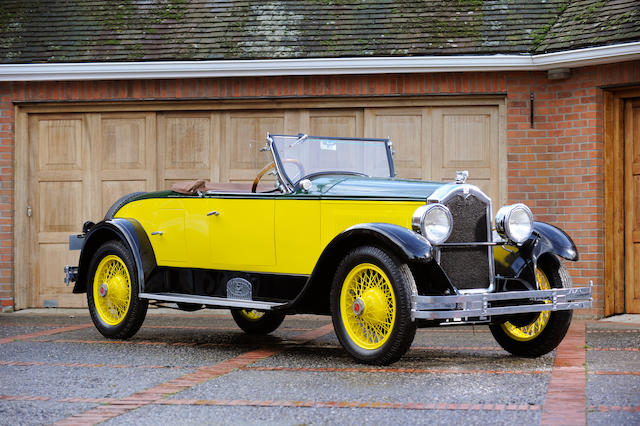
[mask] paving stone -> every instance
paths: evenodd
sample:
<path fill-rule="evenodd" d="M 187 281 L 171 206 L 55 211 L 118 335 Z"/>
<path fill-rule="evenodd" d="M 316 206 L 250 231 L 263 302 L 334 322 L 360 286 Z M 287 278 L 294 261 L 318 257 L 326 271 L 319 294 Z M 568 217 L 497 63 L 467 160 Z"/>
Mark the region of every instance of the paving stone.
<path fill-rule="evenodd" d="M 124 365 L 139 366 L 149 365 L 162 366 L 199 367 L 217 363 L 238 355 L 245 350 L 238 348 L 227 347 L 205 348 L 196 348 L 184 346 L 165 346 L 104 343 L 85 344 L 80 343 L 27 342 L 15 342 L 8 344 L 4 344 L 0 351 L 0 361 L 42 361 L 51 363 L 126 364 Z"/>
<path fill-rule="evenodd" d="M 588 371 L 640 371 L 640 352 L 636 351 L 593 351 L 587 350 L 586 357 Z"/>
<path fill-rule="evenodd" d="M 597 411 L 588 412 L 587 417 L 589 426 L 600 426 L 623 425 L 636 425 L 640 424 L 640 412 L 631 412 L 619 411 L 614 411 L 603 412 Z"/>
<path fill-rule="evenodd" d="M 112 397 L 123 397 L 186 374 L 192 371 L 187 369 L 174 370 L 168 369 L 153 369 L 101 368 L 62 367 L 42 366 L 9 366 L 5 365 L 0 368 L 0 395 L 40 396 L 52 398 L 81 397 L 97 398 Z"/>
<path fill-rule="evenodd" d="M 435 425 L 474 424 L 508 425 L 519 424 L 538 424 L 540 416 L 540 411 L 512 412 L 472 411 L 421 410 L 328 408 L 257 407 L 182 406 L 146 406 L 108 421 L 104 425 L 171 424 L 194 425 L 208 424 L 231 425 L 251 425 L 260 424 L 281 425 L 304 424 L 333 424 L 361 426 L 367 424 L 431 424 Z"/>
<path fill-rule="evenodd" d="M 0 323 L 0 338 L 20 336 L 20 335 L 32 333 L 39 331 L 48 330 L 54 329 L 56 327 L 49 327 L 27 326 L 5 326 Z"/>
<path fill-rule="evenodd" d="M 623 376 L 617 375 L 597 375 L 589 374 L 587 377 L 587 405 L 594 405 L 631 406 L 640 406 L 640 375 L 627 375 Z"/>
<path fill-rule="evenodd" d="M 225 399 L 296 400 L 325 401 L 340 400 L 366 402 L 416 402 L 420 403 L 439 402 L 529 404 L 542 404 L 550 375 L 502 375 L 480 374 L 471 376 L 462 374 L 425 374 L 341 372 L 265 371 L 244 370 L 234 372 L 174 395 L 173 399 L 205 399 L 213 397 Z"/>
<path fill-rule="evenodd" d="M 25 426 L 34 425 L 50 424 L 70 416 L 87 410 L 96 406 L 98 404 L 76 403 L 66 403 L 51 401 L 18 401 L 0 400 L 0 423 L 4 424 L 21 425 Z"/>

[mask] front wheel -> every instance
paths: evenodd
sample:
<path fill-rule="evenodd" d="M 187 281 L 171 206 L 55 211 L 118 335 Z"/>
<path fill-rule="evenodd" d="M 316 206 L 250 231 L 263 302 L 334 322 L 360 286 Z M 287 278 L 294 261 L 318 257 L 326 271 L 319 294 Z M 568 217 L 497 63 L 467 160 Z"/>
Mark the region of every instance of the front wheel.
<path fill-rule="evenodd" d="M 405 354 L 411 345 L 415 336 L 416 324 L 411 318 L 411 296 L 416 287 L 413 277 L 407 265 L 399 262 L 391 255 L 379 248 L 364 246 L 356 249 L 349 253 L 338 267 L 334 280 L 331 293 L 331 310 L 334 329 L 340 342 L 350 355 L 359 361 L 370 364 L 387 365 L 396 361 Z"/>
<path fill-rule="evenodd" d="M 489 326 L 491 332 L 500 346 L 513 355 L 532 358 L 541 356 L 550 352 L 558 346 L 567 333 L 572 317 L 573 310 L 564 310 L 560 311 L 547 311 L 521 316 L 501 323 L 493 324 Z M 571 279 L 565 266 L 556 260 L 539 264 L 536 269 L 536 278 L 539 290 L 547 290 L 553 288 L 572 287 Z"/>
<path fill-rule="evenodd" d="M 263 311 L 247 309 L 232 309 L 231 313 L 236 323 L 245 333 L 255 335 L 264 334 L 268 334 L 276 330 L 281 324 L 285 318 L 285 314 L 274 311 Z"/>
<path fill-rule="evenodd" d="M 145 318 L 148 306 L 148 300 L 138 299 L 137 271 L 132 253 L 119 241 L 108 241 L 97 250 L 90 262 L 87 286 L 87 301 L 92 320 L 98 331 L 106 337 L 116 339 L 126 339 L 134 335 L 140 328 Z"/>

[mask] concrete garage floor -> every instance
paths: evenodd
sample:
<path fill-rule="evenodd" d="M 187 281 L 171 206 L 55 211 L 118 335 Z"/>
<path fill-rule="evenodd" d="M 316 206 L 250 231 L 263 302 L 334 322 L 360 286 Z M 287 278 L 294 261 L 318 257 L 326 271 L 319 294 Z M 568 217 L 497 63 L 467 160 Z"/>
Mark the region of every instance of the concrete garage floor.
<path fill-rule="evenodd" d="M 0 424 L 103 424 L 116 425 L 143 424 L 458 424 L 640 424 L 640 316 L 627 316 L 599 321 L 575 321 L 558 351 L 537 359 L 514 358 L 499 348 L 485 326 L 419 330 L 411 350 L 400 361 L 385 369 L 357 364 L 341 349 L 327 317 L 305 315 L 288 317 L 280 328 L 270 336 L 254 338 L 242 334 L 226 311 L 210 310 L 188 313 L 163 309 L 150 311 L 140 332 L 127 342 L 106 340 L 94 329 L 86 310 L 46 309 L 0 314 Z"/>

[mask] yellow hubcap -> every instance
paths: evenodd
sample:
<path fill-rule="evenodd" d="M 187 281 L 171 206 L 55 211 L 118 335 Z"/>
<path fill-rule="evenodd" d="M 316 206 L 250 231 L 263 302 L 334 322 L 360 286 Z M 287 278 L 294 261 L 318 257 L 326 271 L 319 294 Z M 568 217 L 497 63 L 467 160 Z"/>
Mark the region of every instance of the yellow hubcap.
<path fill-rule="evenodd" d="M 513 339 L 519 341 L 528 341 L 533 339 L 542 333 L 548 322 L 550 317 L 550 311 L 542 311 L 530 324 L 519 327 L 509 322 L 505 322 L 501 326 L 504 332 Z M 536 276 L 540 291 L 541 290 L 547 290 L 551 288 L 548 278 L 541 269 L 537 268 L 536 271 Z M 552 303 L 549 301 L 545 301 L 545 303 Z"/>
<path fill-rule="evenodd" d="M 129 309 L 131 296 L 131 280 L 125 264 L 121 258 L 115 255 L 109 255 L 101 260 L 96 270 L 93 283 L 93 299 L 98 314 L 103 321 L 110 325 L 116 325 L 123 321 Z"/>
<path fill-rule="evenodd" d="M 391 283 L 386 274 L 376 265 L 366 263 L 358 265 L 350 271 L 343 283 L 340 296 L 340 310 L 343 324 L 348 335 L 355 344 L 364 349 L 372 350 L 382 347 L 389 338 L 395 322 L 396 312 L 396 304 L 395 297 Z"/>

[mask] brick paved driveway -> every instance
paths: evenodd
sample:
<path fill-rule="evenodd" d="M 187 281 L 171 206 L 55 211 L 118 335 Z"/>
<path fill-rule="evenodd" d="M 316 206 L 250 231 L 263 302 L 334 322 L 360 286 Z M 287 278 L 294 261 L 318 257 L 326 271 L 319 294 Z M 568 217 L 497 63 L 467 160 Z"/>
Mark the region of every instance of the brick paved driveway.
<path fill-rule="evenodd" d="M 401 361 L 385 369 L 358 365 L 341 350 L 327 317 L 305 316 L 288 317 L 281 328 L 270 336 L 251 338 L 243 334 L 225 311 L 206 311 L 192 314 L 151 312 L 139 333 L 129 341 L 108 341 L 94 329 L 86 312 L 53 311 L 49 313 L 0 314 L 0 424 L 86 423 L 127 424 L 275 424 L 480 424 L 640 424 L 640 323 L 575 322 L 557 353 L 534 360 L 516 358 L 499 349 L 485 326 L 419 330 L 411 350 Z"/>

